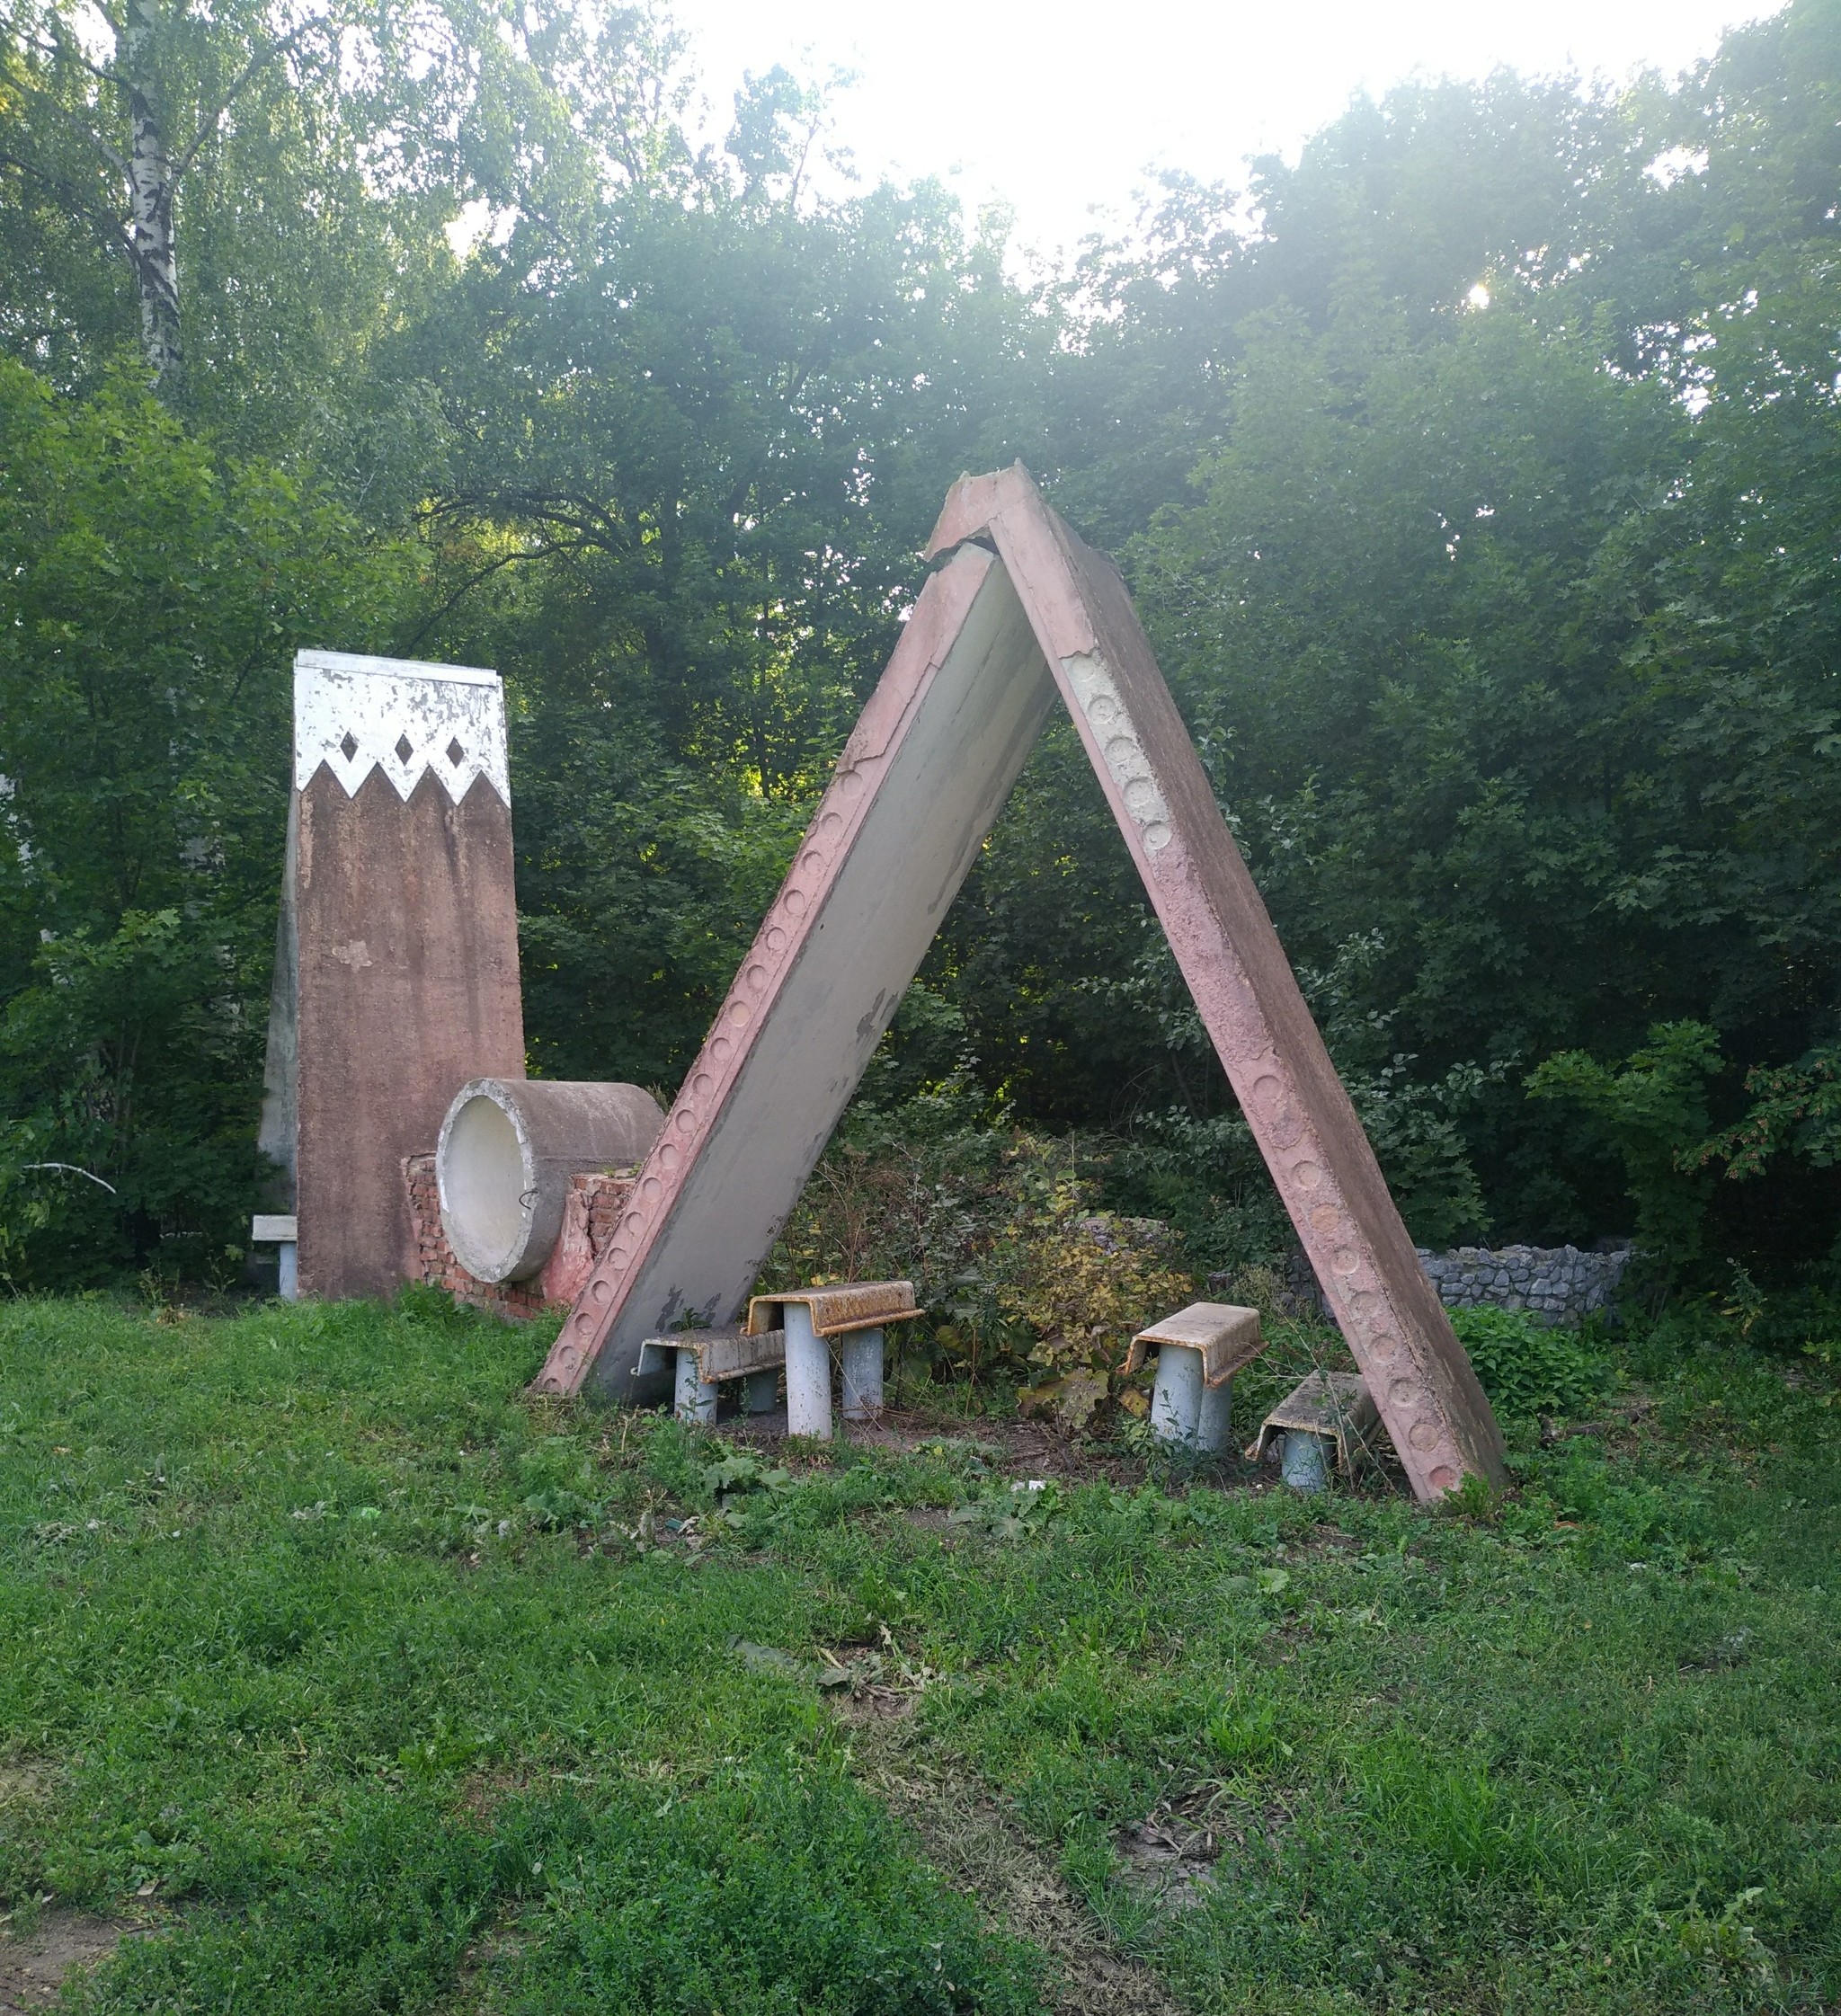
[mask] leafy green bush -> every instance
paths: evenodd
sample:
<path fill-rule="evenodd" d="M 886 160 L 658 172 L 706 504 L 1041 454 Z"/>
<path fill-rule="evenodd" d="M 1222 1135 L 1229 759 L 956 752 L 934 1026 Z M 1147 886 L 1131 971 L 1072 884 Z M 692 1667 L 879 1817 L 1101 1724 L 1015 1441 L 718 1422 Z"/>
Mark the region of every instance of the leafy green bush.
<path fill-rule="evenodd" d="M 1486 1306 L 1451 1311 L 1453 1324 L 1493 1406 L 1503 1415 L 1526 1417 L 1543 1413 L 1572 1416 L 1586 1411 L 1609 1383 L 1610 1365 L 1580 1331 L 1543 1327 L 1525 1313 Z"/>
<path fill-rule="evenodd" d="M 1712 1180 L 1701 1167 L 1710 1124 L 1706 1081 L 1724 1070 L 1717 1031 L 1701 1022 L 1684 1020 L 1652 1025 L 1648 1040 L 1620 1064 L 1605 1066 L 1581 1050 L 1550 1056 L 1525 1081 L 1531 1097 L 1566 1102 L 1575 1108 L 1603 1145 L 1624 1165 L 1627 1193 L 1635 1210 L 1637 1246 L 1649 1265 L 1668 1274 L 1699 1259 Z"/>

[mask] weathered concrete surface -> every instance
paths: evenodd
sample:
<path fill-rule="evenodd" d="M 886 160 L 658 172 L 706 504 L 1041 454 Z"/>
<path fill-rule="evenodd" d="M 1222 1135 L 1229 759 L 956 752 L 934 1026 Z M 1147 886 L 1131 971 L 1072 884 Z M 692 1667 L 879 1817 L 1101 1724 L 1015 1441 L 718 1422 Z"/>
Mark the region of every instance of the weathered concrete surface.
<path fill-rule="evenodd" d="M 969 546 L 931 576 L 849 741 L 794 863 L 671 1110 L 615 1245 L 599 1262 L 536 1382 L 538 1391 L 574 1392 L 587 1381 L 617 1399 L 664 1399 L 668 1382 L 637 1372 L 642 1344 L 673 1328 L 687 1311 L 712 1326 L 733 1321 L 1039 733 L 1054 691 L 1013 587 L 991 553 Z"/>
<path fill-rule="evenodd" d="M 1266 1347 L 1257 1309 L 1204 1301 L 1193 1303 L 1139 1332 L 1132 1341 L 1123 1370 L 1127 1377 L 1146 1363 L 1152 1347 L 1173 1346 L 1193 1351 L 1200 1361 L 1204 1382 L 1211 1389 L 1231 1381 L 1238 1372 L 1263 1354 Z"/>
<path fill-rule="evenodd" d="M 1019 467 L 956 486 L 929 549 L 947 558 L 929 582 L 849 743 L 801 849 L 645 1165 L 619 1241 L 597 1266 L 537 1381 L 538 1390 L 574 1392 L 588 1379 L 614 1397 L 639 1398 L 634 1374 L 639 1344 L 689 1310 L 707 1323 L 729 1321 L 824 1144 L 1060 688 L 1269 1168 L 1420 1496 L 1439 1496 L 1470 1470 L 1499 1479 L 1502 1448 L 1492 1414 L 1417 1257 L 1113 565 L 1073 537 Z"/>
<path fill-rule="evenodd" d="M 276 1211 L 294 1212 L 297 1205 L 298 983 L 295 886 L 298 875 L 298 797 L 290 795 L 265 1057 L 264 1088 L 257 1144 L 273 1168 L 263 1187 L 263 1200 Z"/>
<path fill-rule="evenodd" d="M 299 1290 L 321 1297 L 386 1295 L 422 1272 L 403 1179 L 403 1160 L 431 1147 L 456 1088 L 476 1075 L 522 1077 L 524 1063 L 502 695 L 497 674 L 481 670 L 304 651 L 296 656 L 294 772 L 261 1143 L 280 1169 L 271 1202 L 298 1212 Z"/>
<path fill-rule="evenodd" d="M 296 891 L 299 997 L 297 1150 L 300 1292 L 325 1298 L 387 1295 L 421 1271 L 401 1174 L 403 1160 L 433 1142 L 457 1087 L 476 1075 L 521 1076 L 524 1061 L 510 810 L 483 781 L 457 805 L 426 776 L 404 804 L 386 777 L 371 773 L 352 795 L 325 768 L 299 794 L 299 868 Z"/>
<path fill-rule="evenodd" d="M 456 1094 L 442 1123 L 435 1153 L 443 1229 L 453 1252 L 475 1278 L 486 1283 L 527 1280 L 544 1272 L 560 1237 L 574 1180 L 581 1175 L 636 1169 L 657 1138 L 664 1115 L 654 1096 L 639 1087 L 621 1082 L 531 1080 L 520 1077 L 470 1079 Z"/>
<path fill-rule="evenodd" d="M 990 538 L 1010 573 L 1191 992 L 1323 1292 L 1364 1373 L 1417 1495 L 1436 1498 L 1472 1470 L 1499 1483 L 1503 1476 L 1501 1437 L 1487 1399 L 1423 1271 L 1351 1103 L 1337 1076 L 1258 891 L 1228 829 L 1115 565 L 1082 544 L 1047 507 L 1021 466 L 956 485 L 929 548 L 940 554 L 974 537 Z"/>
<path fill-rule="evenodd" d="M 281 1168 L 268 1201 L 299 1213 L 300 1291 L 309 1295 L 388 1294 L 421 1271 L 404 1185 L 404 1157 L 429 1150 L 459 1081 L 485 1073 L 522 1078 L 525 1017 L 518 993 L 518 922 L 512 893 L 512 819 L 504 742 L 504 695 L 494 671 L 305 650 L 295 656 L 295 765 L 259 1142 Z"/>

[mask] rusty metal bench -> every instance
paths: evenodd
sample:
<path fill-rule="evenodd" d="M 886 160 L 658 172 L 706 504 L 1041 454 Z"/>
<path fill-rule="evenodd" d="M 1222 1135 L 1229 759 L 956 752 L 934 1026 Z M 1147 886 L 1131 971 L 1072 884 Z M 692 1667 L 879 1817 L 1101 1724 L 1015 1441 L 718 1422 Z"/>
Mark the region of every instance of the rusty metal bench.
<path fill-rule="evenodd" d="M 1312 1373 L 1267 1414 L 1247 1455 L 1262 1461 L 1276 1440 L 1279 1443 L 1282 1479 L 1295 1490 L 1318 1491 L 1327 1488 L 1332 1459 L 1346 1478 L 1354 1476 L 1360 1464 L 1372 1457 L 1372 1440 L 1379 1423 L 1379 1409 L 1365 1379 L 1357 1373 Z"/>
<path fill-rule="evenodd" d="M 674 1333 L 645 1340 L 640 1348 L 641 1371 L 674 1371 L 674 1412 L 679 1419 L 709 1426 L 716 1422 L 720 1384 L 740 1378 L 745 1381 L 747 1413 L 756 1415 L 770 1412 L 776 1401 L 779 1372 L 785 1360 L 785 1334 L 781 1329 L 752 1335 L 737 1325 Z"/>

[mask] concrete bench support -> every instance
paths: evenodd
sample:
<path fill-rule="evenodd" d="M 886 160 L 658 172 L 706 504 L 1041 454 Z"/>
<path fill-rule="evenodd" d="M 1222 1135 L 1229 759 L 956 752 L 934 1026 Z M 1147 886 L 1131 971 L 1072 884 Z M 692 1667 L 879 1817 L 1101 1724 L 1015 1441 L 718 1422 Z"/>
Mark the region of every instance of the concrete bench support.
<path fill-rule="evenodd" d="M 847 1421 L 873 1421 L 882 1409 L 885 1327 L 919 1316 L 911 1282 L 833 1284 L 752 1298 L 747 1326 L 751 1334 L 763 1329 L 777 1310 L 785 1328 L 788 1434 L 820 1440 L 832 1439 L 831 1340 L 839 1339 L 842 1415 Z"/>
<path fill-rule="evenodd" d="M 677 1353 L 674 1393 L 674 1413 L 679 1420 L 703 1425 L 714 1425 L 716 1420 L 719 1390 L 716 1383 L 701 1379 L 695 1349 L 680 1348 Z"/>
<path fill-rule="evenodd" d="M 1227 1449 L 1231 1437 L 1232 1380 L 1212 1389 L 1205 1384 L 1201 1353 L 1182 1345 L 1164 1345 L 1160 1351 L 1150 1417 L 1156 1437 L 1166 1443 L 1187 1445 L 1210 1454 Z"/>
<path fill-rule="evenodd" d="M 1160 1442 L 1218 1454 L 1230 1447 L 1232 1376 L 1265 1349 L 1257 1310 L 1238 1306 L 1200 1302 L 1190 1305 L 1135 1336 L 1124 1369 L 1128 1375 L 1143 1365 L 1153 1345 L 1157 1351 L 1157 1367 L 1151 1408 L 1152 1429 Z"/>
<path fill-rule="evenodd" d="M 646 1339 L 642 1347 L 643 1368 L 649 1372 L 670 1371 L 673 1377 L 674 1413 L 680 1421 L 712 1426 L 716 1420 L 720 1385 L 739 1379 L 744 1382 L 746 1410 L 753 1416 L 771 1411 L 776 1397 L 780 1368 L 786 1362 L 786 1334 L 780 1329 L 752 1335 L 733 1326 L 725 1328 L 683 1332 Z"/>
<path fill-rule="evenodd" d="M 840 1345 L 840 1411 L 845 1420 L 872 1420 L 881 1413 L 884 1396 L 885 1333 L 880 1326 L 847 1336 Z"/>
<path fill-rule="evenodd" d="M 1258 1461 L 1276 1446 L 1284 1483 L 1303 1492 L 1326 1489 L 1332 1463 L 1348 1479 L 1371 1454 L 1371 1442 L 1379 1426 L 1379 1410 L 1364 1378 L 1355 1373 L 1312 1373 L 1267 1415 L 1248 1455 Z"/>
<path fill-rule="evenodd" d="M 809 1306 L 793 1302 L 784 1310 L 787 1404 L 787 1433 L 791 1435 L 829 1441 L 832 1435 L 829 1347 L 814 1328 Z"/>
<path fill-rule="evenodd" d="M 298 1216 L 293 1213 L 255 1214 L 252 1222 L 252 1244 L 275 1243 L 278 1250 L 278 1296 L 284 1301 L 294 1301 L 298 1296 Z"/>
<path fill-rule="evenodd" d="M 1299 1429 L 1290 1429 L 1279 1436 L 1282 1482 L 1289 1488 L 1307 1493 L 1321 1492 L 1327 1488 L 1336 1445 L 1333 1440 Z"/>

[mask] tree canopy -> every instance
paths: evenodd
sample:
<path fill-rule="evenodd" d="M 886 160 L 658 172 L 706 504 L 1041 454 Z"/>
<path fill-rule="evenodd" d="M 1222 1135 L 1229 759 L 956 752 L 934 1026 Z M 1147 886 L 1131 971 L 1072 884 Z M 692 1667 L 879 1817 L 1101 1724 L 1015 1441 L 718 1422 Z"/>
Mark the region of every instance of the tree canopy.
<path fill-rule="evenodd" d="M 675 1087 L 924 573 L 918 549 L 953 477 L 1022 457 L 1082 533 L 1119 555 L 1212 777 L 1418 1235 L 1588 1240 L 1643 1227 L 1681 1266 L 1813 1264 L 1841 1232 L 1841 1185 L 1822 1099 L 1837 1070 L 1837 594 L 1841 0 L 1793 0 L 1680 79 L 1423 82 L 1353 106 L 1289 163 L 1256 161 L 1243 189 L 1170 181 L 1136 229 L 1041 284 L 1015 279 L 1000 221 L 967 221 L 940 187 L 852 184 L 826 169 L 824 93 L 779 69 L 748 82 L 722 147 L 692 134 L 681 46 L 663 13 L 473 0 L 0 1 L 0 1270 L 20 1283 L 134 1266 L 232 1267 L 257 1177 L 252 1141 L 286 797 L 289 662 L 300 644 L 494 663 L 507 673 L 531 1069 Z M 885 1102 L 949 1087 L 966 1111 L 1119 1137 L 1118 1182 L 1231 1246 L 1274 1238 L 1234 1110 L 1077 749 L 1053 731 L 1029 767 L 893 1031 L 869 1096 Z"/>

